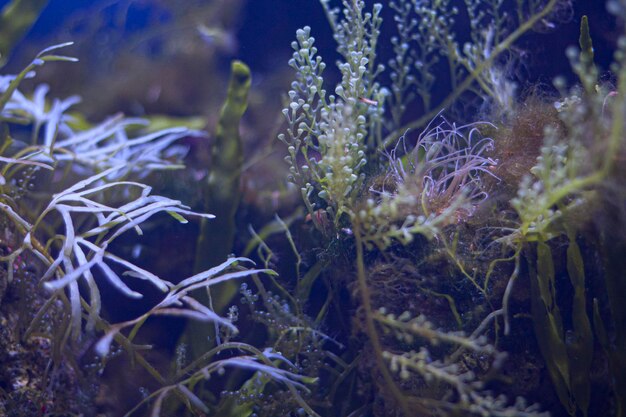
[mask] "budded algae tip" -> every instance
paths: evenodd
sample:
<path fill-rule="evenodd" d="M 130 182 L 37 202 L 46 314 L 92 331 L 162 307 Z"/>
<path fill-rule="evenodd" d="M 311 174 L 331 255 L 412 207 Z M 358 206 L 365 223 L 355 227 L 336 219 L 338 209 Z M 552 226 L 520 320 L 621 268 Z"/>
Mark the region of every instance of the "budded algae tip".
<path fill-rule="evenodd" d="M 233 61 L 231 68 L 231 73 L 226 100 L 221 110 L 211 153 L 211 167 L 204 193 L 204 210 L 215 215 L 215 221 L 203 222 L 198 242 L 196 255 L 195 272 L 200 271 L 223 262 L 231 251 L 235 233 L 234 217 L 241 197 L 240 190 L 240 177 L 243 158 L 242 147 L 239 131 L 239 123 L 247 107 L 247 98 L 251 82 L 250 71 L 246 65 L 239 61 Z"/>
<path fill-rule="evenodd" d="M 593 63 L 594 54 L 592 40 L 590 34 L 589 26 L 588 21 L 588 17 L 586 16 L 582 16 L 580 28 L 580 32 L 579 43 L 581 50 L 581 59 L 588 63 Z"/>

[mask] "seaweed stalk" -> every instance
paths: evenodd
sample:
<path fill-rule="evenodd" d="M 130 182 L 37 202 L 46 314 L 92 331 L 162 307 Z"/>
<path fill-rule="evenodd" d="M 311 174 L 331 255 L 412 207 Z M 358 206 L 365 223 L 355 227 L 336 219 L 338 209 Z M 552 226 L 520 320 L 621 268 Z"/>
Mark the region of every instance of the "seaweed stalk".
<path fill-rule="evenodd" d="M 204 210 L 214 210 L 217 220 L 213 222 L 202 222 L 196 248 L 194 271 L 199 272 L 219 264 L 227 258 L 232 248 L 236 231 L 235 216 L 241 197 L 240 190 L 240 176 L 243 159 L 242 145 L 239 133 L 239 123 L 247 107 L 247 97 L 251 82 L 249 67 L 239 61 L 233 61 L 231 68 L 231 73 L 226 100 L 221 111 L 211 155 L 211 171 L 203 190 L 204 196 Z M 204 323 L 189 322 L 182 340 L 187 339 L 193 355 L 199 355 L 205 352 L 209 346 L 208 339 L 217 331 Z M 238 285 L 226 283 L 212 292 L 219 292 L 220 297 L 213 299 L 208 289 L 198 291 L 194 296 L 203 304 L 218 312 L 223 311 L 237 293 Z"/>

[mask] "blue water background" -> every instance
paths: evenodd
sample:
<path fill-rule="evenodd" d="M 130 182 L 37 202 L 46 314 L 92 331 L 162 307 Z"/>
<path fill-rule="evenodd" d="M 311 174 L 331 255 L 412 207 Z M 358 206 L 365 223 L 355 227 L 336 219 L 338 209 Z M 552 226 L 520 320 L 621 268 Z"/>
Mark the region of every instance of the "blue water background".
<path fill-rule="evenodd" d="M 235 31 L 239 47 L 232 57 L 242 59 L 252 67 L 253 71 L 262 72 L 272 71 L 285 64 L 291 52 L 290 43 L 294 39 L 296 30 L 305 25 L 310 25 L 321 53 L 331 62 L 334 58 L 334 43 L 324 14 L 318 0 L 248 0 Z M 554 76 L 570 74 L 569 67 L 564 51 L 567 46 L 577 45 L 580 16 L 589 14 L 592 37 L 595 43 L 596 61 L 607 71 L 617 40 L 614 18 L 606 12 L 604 0 L 573 0 L 572 13 L 564 13 L 562 21 L 548 35 L 538 34 L 526 37 L 521 45 L 529 52 L 527 65 L 529 81 L 549 82 Z M 25 41 L 45 44 L 47 38 L 58 35 L 55 31 L 67 18 L 83 10 L 93 10 L 97 4 L 115 4 L 115 2 L 66 0 L 51 0 Z M 150 1 L 131 2 L 127 30 L 129 34 L 146 28 L 145 16 L 151 5 Z M 385 14 L 384 31 L 388 32 L 392 27 L 390 15 Z M 389 57 L 389 49 L 379 51 L 384 60 Z M 0 8 L 10 2 L 2 0 Z"/>

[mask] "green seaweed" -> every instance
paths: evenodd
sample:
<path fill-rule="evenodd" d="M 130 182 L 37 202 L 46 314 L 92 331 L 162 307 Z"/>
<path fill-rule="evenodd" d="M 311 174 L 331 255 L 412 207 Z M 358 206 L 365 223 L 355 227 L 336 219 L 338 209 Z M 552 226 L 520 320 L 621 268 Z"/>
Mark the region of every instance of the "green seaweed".
<path fill-rule="evenodd" d="M 556 300 L 563 299 L 557 293 L 555 281 L 556 277 L 552 251 L 549 245 L 544 240 L 539 240 L 536 245 L 536 255 L 527 251 L 527 256 L 531 286 L 531 313 L 537 341 L 559 400 L 569 414 L 574 416 L 579 409 L 583 416 L 588 416 L 591 388 L 589 376 L 593 357 L 593 335 L 590 319 L 587 313 L 584 264 L 582 255 L 576 239 L 576 234 L 568 230 L 569 243 L 566 254 L 566 269 L 574 291 L 571 314 L 572 330 L 565 329 L 561 312 Z"/>
<path fill-rule="evenodd" d="M 153 415 L 176 413 L 162 401 L 172 391 L 192 413 L 235 416 L 306 415 L 483 415 L 535 416 L 538 408 L 520 403 L 510 405 L 482 387 L 496 376 L 502 362 L 496 346 L 501 335 L 498 321 L 505 316 L 504 335 L 509 335 L 509 298 L 515 281 L 524 284 L 526 260 L 530 289 L 530 311 L 538 348 L 546 363 L 540 377 L 550 376 L 558 399 L 570 415 L 588 416 L 591 403 L 590 370 L 595 351 L 587 296 L 586 283 L 602 273 L 607 286 L 606 306 L 593 305 L 594 332 L 607 357 L 614 386 L 617 417 L 626 413 L 626 307 L 620 298 L 626 292 L 623 238 L 607 233 L 600 237 L 602 270 L 585 256 L 596 253 L 586 245 L 590 216 L 603 217 L 604 213 L 593 212 L 606 181 L 611 179 L 623 148 L 623 117 L 626 70 L 620 74 L 619 91 L 600 98 L 588 21 L 584 16 L 580 28 L 580 54 L 571 56 L 587 92 L 582 98 L 565 95 L 558 130 L 529 111 L 530 117 L 539 127 L 535 142 L 514 134 L 532 161 L 539 151 L 540 139 L 545 141 L 536 165 L 525 163 L 508 181 L 519 188 L 518 197 L 492 194 L 489 183 L 480 181 L 502 165 L 513 162 L 511 147 L 496 140 L 493 146 L 505 148 L 500 158 L 486 157 L 456 123 L 437 125 L 435 134 L 426 129 L 412 152 L 398 145 L 386 159 L 375 151 L 398 140 L 401 122 L 413 127 L 424 126 L 441 103 L 431 103 L 433 89 L 422 79 L 420 95 L 427 115 L 415 121 L 402 120 L 409 89 L 401 91 L 391 103 L 379 89 L 376 55 L 381 4 L 368 13 L 360 0 L 343 0 L 344 11 L 332 8 L 330 0 L 321 0 L 345 61 L 339 68 L 344 78 L 330 99 L 321 75 L 324 66 L 307 28 L 298 31 L 292 66 L 299 72 L 284 113 L 290 126 L 281 139 L 288 145 L 291 179 L 303 194 L 303 206 L 288 220 L 277 219 L 253 235 L 244 254 L 257 250 L 258 259 L 268 268 L 283 254 L 271 250 L 264 240 L 272 234 L 284 234 L 284 247 L 293 252 L 279 279 L 268 271 L 268 289 L 253 272 L 233 271 L 232 276 L 248 277 L 259 293 L 229 281 L 196 291 L 197 299 L 221 316 L 241 287 L 242 302 L 229 311 L 228 320 L 260 321 L 266 331 L 254 329 L 243 337 L 263 339 L 265 351 L 229 341 L 233 334 L 225 319 L 216 324 L 190 322 L 179 346 L 189 348 L 191 364 L 181 358 L 173 375 L 164 376 L 145 360 L 133 340 L 150 313 L 137 320 L 126 339 L 116 326 L 114 339 L 162 385 L 128 413 L 134 413 L 149 401 L 154 401 Z M 234 61 L 226 99 L 215 132 L 208 177 L 201 186 L 205 211 L 216 215 L 216 221 L 201 220 L 193 269 L 195 273 L 220 264 L 230 255 L 238 230 L 235 220 L 241 198 L 240 181 L 243 156 L 239 125 L 247 106 L 251 72 L 245 64 Z M 493 40 L 477 36 L 487 22 L 473 21 L 475 47 L 460 52 L 453 37 L 445 37 L 447 25 L 431 27 L 447 44 L 433 44 L 449 54 L 453 91 L 441 102 L 447 106 L 463 95 L 494 99 L 497 91 L 484 74 L 501 77 L 499 59 L 524 32 L 547 19 L 558 1 L 546 0 L 541 7 L 517 0 L 519 25 L 512 31 L 493 30 Z M 504 225 L 506 229 L 495 237 L 506 249 L 494 260 L 491 242 L 477 231 Z M 400 24 L 411 24 L 409 12 L 420 0 L 390 2 Z M 242 364 L 247 371 L 207 383 L 208 375 L 221 375 L 226 365 Z M 448 0 L 432 2 L 432 14 L 449 23 Z M 487 205 L 505 213 L 508 223 L 500 223 L 480 212 Z M 270 382 L 285 376 L 292 398 L 288 401 Z M 401 71 L 403 44 L 393 42 L 397 71 Z M 394 122 L 383 128 L 384 106 L 392 106 Z M 514 272 L 501 274 L 500 262 L 515 261 Z M 180 122 L 165 116 L 153 120 L 169 128 Z M 95 327 L 111 336 L 111 326 L 96 318 Z M 602 145 L 595 151 L 583 137 L 592 136 Z M 339 343 L 320 332 L 326 327 L 338 335 Z M 226 265 L 238 268 L 241 258 L 229 258 Z M 467 0 L 466 5 L 485 6 L 486 0 Z M 448 316 L 446 301 L 457 322 L 443 322 Z M 319 384 L 315 393 L 297 383 Z M 0 98 L 0 109 L 10 98 L 12 89 Z M 525 331 L 523 321 L 515 321 L 517 335 Z M 380 171 L 380 184 L 368 176 Z M 299 222 L 307 209 L 311 222 Z M 313 409 L 304 404 L 304 395 L 310 396 Z M 464 161 L 465 146 L 475 151 Z M 571 300 L 567 299 L 568 289 L 567 278 L 573 289 Z M 243 358 L 230 357 L 240 351 L 249 353 Z M 276 361 L 276 352 L 283 352 L 286 358 Z M 85 314 L 96 310 L 85 303 Z M 590 121 L 576 117 L 585 111 Z M 272 405 L 290 412 L 273 412 Z M 496 26 L 503 15 L 493 15 Z M 8 148 L 11 136 L 2 136 Z M 476 9 L 466 8 L 471 19 Z M 409 78 L 408 71 L 395 76 Z M 298 410 L 284 405 L 292 401 Z"/>
<path fill-rule="evenodd" d="M 216 215 L 216 221 L 202 222 L 197 242 L 194 269 L 195 273 L 222 263 L 231 252 L 236 233 L 235 216 L 241 197 L 240 188 L 240 176 L 243 159 L 242 143 L 239 133 L 239 123 L 247 107 L 247 98 L 251 82 L 250 69 L 241 61 L 234 61 L 231 66 L 231 72 L 226 99 L 221 111 L 211 152 L 211 166 L 207 181 L 203 187 L 204 201 L 204 211 Z M 199 356 L 210 346 L 208 341 L 214 334 L 212 328 L 204 323 L 190 322 L 182 339 L 189 342 L 191 351 Z M 204 304 L 211 307 L 215 312 L 223 312 L 237 292 L 238 284 L 225 283 L 211 292 L 220 295 L 214 298 L 208 291 L 198 291 L 197 297 Z"/>
<path fill-rule="evenodd" d="M 563 325 L 560 310 L 556 302 L 555 279 L 555 271 L 550 247 L 545 242 L 538 242 L 536 248 L 536 254 L 527 253 L 529 273 L 531 281 L 531 311 L 535 332 L 541 353 L 545 360 L 547 368 L 560 401 L 570 415 L 575 415 L 575 407 L 570 392 L 570 367 L 564 337 Z"/>
<path fill-rule="evenodd" d="M 581 61 L 589 64 L 593 63 L 594 55 L 593 45 L 588 22 L 588 18 L 585 14 L 581 19 L 580 32 L 579 43 L 581 50 Z"/>
<path fill-rule="evenodd" d="M 574 294 L 572 302 L 572 326 L 571 341 L 567 344 L 568 355 L 571 367 L 570 372 L 571 388 L 574 399 L 576 403 L 582 411 L 584 416 L 588 415 L 591 389 L 589 375 L 591 368 L 593 356 L 593 334 L 589 317 L 587 313 L 585 283 L 585 274 L 582 254 L 576 240 L 575 234 L 569 233 L 569 245 L 567 251 L 567 270 L 571 283 L 574 288 Z"/>
<path fill-rule="evenodd" d="M 222 108 L 211 153 L 211 168 L 204 190 L 204 207 L 207 212 L 215 213 L 219 221 L 202 223 L 197 245 L 195 266 L 193 270 L 198 271 L 222 262 L 231 251 L 235 233 L 235 221 L 234 217 L 241 198 L 240 189 L 240 177 L 243 155 L 241 140 L 239 133 L 239 123 L 247 107 L 247 97 L 251 81 L 249 68 L 243 63 L 239 61 L 233 61 L 231 69 L 231 73 L 226 100 Z M 214 238 L 219 235 L 219 239 Z"/>

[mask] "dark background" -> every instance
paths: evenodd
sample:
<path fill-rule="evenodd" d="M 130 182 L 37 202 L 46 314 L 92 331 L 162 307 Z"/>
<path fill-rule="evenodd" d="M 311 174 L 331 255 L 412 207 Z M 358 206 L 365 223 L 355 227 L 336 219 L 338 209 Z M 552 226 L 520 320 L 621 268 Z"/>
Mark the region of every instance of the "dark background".
<path fill-rule="evenodd" d="M 248 0 L 235 30 L 239 45 L 238 51 L 234 55 L 248 63 L 254 71 L 263 73 L 275 70 L 285 64 L 291 53 L 290 43 L 295 37 L 295 31 L 305 25 L 311 26 L 321 53 L 326 57 L 333 57 L 334 45 L 322 8 L 317 0 Z M 606 10 L 604 0 L 573 0 L 571 11 L 562 13 L 558 26 L 549 33 L 535 34 L 526 37 L 522 43 L 523 47 L 529 51 L 529 80 L 547 82 L 557 75 L 569 75 L 569 65 L 564 53 L 566 46 L 577 45 L 580 17 L 585 14 L 589 16 L 597 63 L 604 69 L 607 70 L 617 42 L 617 32 L 615 19 Z M 45 42 L 46 38 L 55 35 L 55 30 L 68 17 L 85 8 L 91 8 L 99 2 L 81 0 L 51 0 L 25 42 Z M 150 1 L 136 1 L 135 24 L 138 31 L 142 26 L 142 8 L 149 7 Z M 390 27 L 391 20 L 387 18 L 383 26 Z M 2 0 L 0 7 L 4 7 L 9 1 Z"/>

